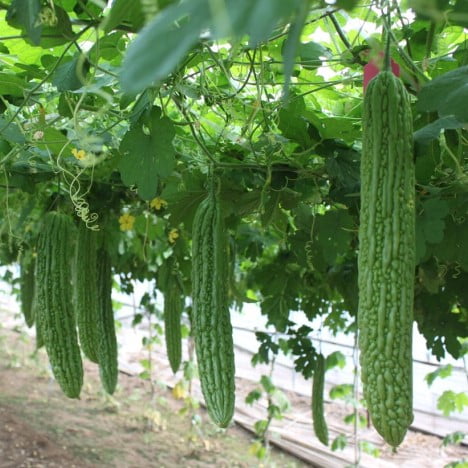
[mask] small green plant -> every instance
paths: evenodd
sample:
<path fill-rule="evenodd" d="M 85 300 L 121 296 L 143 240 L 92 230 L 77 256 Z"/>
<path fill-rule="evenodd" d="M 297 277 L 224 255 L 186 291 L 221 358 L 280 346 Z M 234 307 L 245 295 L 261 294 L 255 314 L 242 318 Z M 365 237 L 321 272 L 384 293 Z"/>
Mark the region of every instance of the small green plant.
<path fill-rule="evenodd" d="M 456 431 L 454 432 L 449 434 L 445 436 L 442 442 L 442 446 L 455 445 L 459 445 L 464 439 L 467 435 L 467 434 L 461 431 Z"/>
<path fill-rule="evenodd" d="M 344 450 L 348 444 L 348 440 L 345 434 L 339 434 L 333 441 L 331 447 L 332 451 Z"/>
<path fill-rule="evenodd" d="M 260 386 L 251 391 L 244 400 L 247 404 L 252 405 L 263 397 L 267 400 L 267 418 L 256 421 L 254 425 L 254 431 L 257 439 L 252 443 L 249 449 L 249 453 L 256 456 L 260 460 L 265 460 L 269 453 L 269 427 L 274 419 L 280 420 L 291 407 L 290 403 L 285 393 L 276 387 L 272 381 L 271 376 L 274 363 L 273 358 L 270 376 L 263 375 L 260 379 Z"/>
<path fill-rule="evenodd" d="M 468 459 L 463 459 L 461 460 L 455 461 L 448 464 L 443 467 L 445 468 L 468 468 Z"/>
<path fill-rule="evenodd" d="M 456 411 L 461 413 L 468 404 L 468 394 L 465 392 L 455 392 L 451 390 L 446 390 L 438 397 L 437 408 L 442 412 L 445 417 L 447 417 L 452 413 Z M 429 388 L 437 378 L 446 378 L 452 375 L 453 367 L 450 363 L 440 367 L 434 371 L 427 374 L 425 378 Z"/>

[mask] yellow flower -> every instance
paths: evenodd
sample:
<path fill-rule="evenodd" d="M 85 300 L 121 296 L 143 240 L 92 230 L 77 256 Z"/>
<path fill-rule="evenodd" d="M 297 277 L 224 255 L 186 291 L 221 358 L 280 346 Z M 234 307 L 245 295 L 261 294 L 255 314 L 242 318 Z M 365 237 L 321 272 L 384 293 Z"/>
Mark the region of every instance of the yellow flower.
<path fill-rule="evenodd" d="M 72 151 L 71 151 L 74 157 L 79 160 L 84 160 L 86 157 L 86 152 L 83 150 L 78 150 L 75 148 L 73 148 Z"/>
<path fill-rule="evenodd" d="M 156 197 L 150 201 L 150 206 L 151 208 L 155 208 L 157 210 L 161 210 L 161 209 L 166 207 L 168 203 L 163 199 L 159 197 Z"/>
<path fill-rule="evenodd" d="M 135 217 L 127 213 L 125 213 L 119 217 L 120 229 L 123 231 L 131 230 L 133 227 L 135 221 Z"/>
<path fill-rule="evenodd" d="M 187 392 L 184 385 L 182 381 L 180 381 L 176 383 L 177 384 L 173 387 L 172 392 L 173 396 L 177 399 L 183 399 L 187 397 Z"/>
<path fill-rule="evenodd" d="M 179 233 L 178 229 L 174 228 L 169 232 L 168 238 L 170 243 L 175 243 L 177 238 L 179 238 Z"/>

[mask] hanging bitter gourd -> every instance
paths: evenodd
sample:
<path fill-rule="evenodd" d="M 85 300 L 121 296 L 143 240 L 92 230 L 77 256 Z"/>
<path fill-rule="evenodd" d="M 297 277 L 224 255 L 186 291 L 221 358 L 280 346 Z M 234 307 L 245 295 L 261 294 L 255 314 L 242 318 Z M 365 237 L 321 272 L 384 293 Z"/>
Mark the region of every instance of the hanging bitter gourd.
<path fill-rule="evenodd" d="M 172 371 L 176 373 L 180 367 L 182 352 L 181 320 L 181 316 L 184 305 L 181 288 L 179 283 L 180 281 L 174 260 L 169 261 L 167 277 L 164 287 L 164 325 L 166 348 L 167 354 Z"/>
<path fill-rule="evenodd" d="M 81 348 L 88 359 L 96 363 L 98 362 L 98 345 L 99 341 L 98 328 L 98 299 L 97 264 L 97 233 L 87 228 L 86 224 L 81 222 L 78 229 L 77 239 L 75 248 L 74 271 L 74 301 Z"/>
<path fill-rule="evenodd" d="M 324 414 L 324 397 L 323 399 L 324 390 L 325 360 L 322 354 L 319 354 L 317 358 L 313 377 L 312 394 L 312 414 L 314 431 L 317 437 L 324 445 L 328 445 L 328 429 Z"/>
<path fill-rule="evenodd" d="M 78 343 L 74 311 L 72 306 L 71 289 L 71 267 L 69 254 L 73 239 L 72 235 L 74 226 L 72 220 L 68 215 L 56 212 L 49 212 L 44 216 L 41 230 L 38 238 L 37 249 L 35 281 L 36 288 L 35 301 L 36 320 L 46 348 L 53 374 L 65 394 L 71 398 L 78 398 L 83 382 L 83 372 L 80 349 Z"/>
<path fill-rule="evenodd" d="M 209 195 L 199 206 L 194 217 L 192 244 L 192 296 L 193 301 L 192 322 L 198 366 L 202 390 L 209 415 L 215 423 L 225 428 L 233 417 L 235 394 L 235 373 L 233 343 L 228 297 L 229 272 L 228 267 L 228 235 L 224 223 L 216 182 L 213 181 Z"/>
<path fill-rule="evenodd" d="M 35 275 L 35 261 L 33 257 L 28 258 L 25 254 L 20 261 L 20 298 L 21 310 L 27 325 L 30 329 L 34 324 L 35 320 L 33 302 L 34 297 Z"/>
<path fill-rule="evenodd" d="M 98 299 L 98 313 L 97 328 L 99 338 L 97 352 L 97 356 L 99 365 L 101 382 L 106 392 L 110 394 L 114 392 L 117 383 L 118 375 L 118 356 L 114 317 L 112 302 L 112 267 L 111 258 L 105 243 L 97 249 L 97 269 Z"/>
<path fill-rule="evenodd" d="M 370 82 L 365 95 L 363 109 L 363 143 L 361 165 L 361 199 L 358 266 L 359 274 L 359 305 L 358 318 L 360 357 L 364 394 L 373 425 L 388 443 L 395 447 L 401 443 L 413 419 L 412 404 L 412 338 L 415 250 L 415 209 L 414 192 L 415 176 L 412 147 L 412 119 L 409 96 L 401 81 L 389 71 L 382 71 Z"/>

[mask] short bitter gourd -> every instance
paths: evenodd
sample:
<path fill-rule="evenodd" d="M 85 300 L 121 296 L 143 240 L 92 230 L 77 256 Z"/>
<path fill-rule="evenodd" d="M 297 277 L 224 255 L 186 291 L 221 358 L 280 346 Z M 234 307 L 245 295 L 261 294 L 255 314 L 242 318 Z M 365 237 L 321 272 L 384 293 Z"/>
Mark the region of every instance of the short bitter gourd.
<path fill-rule="evenodd" d="M 180 366 L 182 354 L 181 317 L 181 315 L 184 305 L 180 288 L 178 284 L 178 279 L 176 275 L 171 275 L 164 293 L 164 324 L 166 347 L 167 354 L 172 371 L 176 373 Z"/>
<path fill-rule="evenodd" d="M 20 296 L 21 310 L 27 325 L 30 329 L 34 324 L 35 319 L 34 315 L 35 311 L 33 306 L 35 279 L 35 263 L 34 258 L 27 259 L 23 257 L 20 263 Z"/>
<path fill-rule="evenodd" d="M 364 395 L 373 424 L 386 441 L 395 447 L 401 443 L 413 419 L 412 404 L 412 338 L 415 250 L 415 174 L 412 147 L 412 119 L 409 96 L 402 82 L 389 71 L 382 71 L 370 82 L 364 98 L 363 125 L 363 143 L 361 165 L 361 199 L 358 266 L 359 272 L 359 305 L 358 318 L 360 357 Z"/>
<path fill-rule="evenodd" d="M 317 358 L 313 377 L 312 394 L 312 412 L 314 432 L 321 443 L 328 446 L 328 429 L 324 414 L 324 387 L 325 365 L 325 360 L 322 354 L 319 354 Z"/>

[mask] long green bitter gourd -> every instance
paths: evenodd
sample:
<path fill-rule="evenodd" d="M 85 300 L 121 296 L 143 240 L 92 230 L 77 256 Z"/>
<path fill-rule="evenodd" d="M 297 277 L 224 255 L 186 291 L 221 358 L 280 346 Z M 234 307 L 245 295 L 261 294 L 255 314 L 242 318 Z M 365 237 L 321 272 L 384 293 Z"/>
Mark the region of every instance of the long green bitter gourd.
<path fill-rule="evenodd" d="M 99 305 L 98 310 L 98 321 L 97 326 L 99 338 L 97 355 L 99 364 L 101 382 L 106 392 L 112 395 L 115 390 L 118 377 L 118 356 L 116 335 L 113 309 L 112 302 L 112 267 L 111 258 L 107 250 L 105 245 L 97 249 L 97 276 Z"/>
<path fill-rule="evenodd" d="M 182 352 L 181 319 L 181 315 L 184 305 L 180 289 L 177 283 L 177 278 L 174 274 L 171 281 L 170 280 L 164 293 L 164 324 L 166 347 L 167 354 L 172 371 L 176 373 L 180 367 Z"/>
<path fill-rule="evenodd" d="M 80 349 L 78 343 L 74 311 L 72 305 L 71 290 L 72 284 L 71 279 L 70 248 L 72 244 L 73 223 L 70 216 L 56 212 L 49 212 L 44 216 L 42 228 L 38 238 L 35 277 L 36 290 L 35 301 L 35 308 L 40 331 L 48 354 L 53 374 L 65 394 L 71 398 L 78 398 L 83 382 L 83 372 Z"/>
<path fill-rule="evenodd" d="M 35 282 L 35 262 L 34 258 L 29 259 L 28 263 L 24 257 L 20 263 L 20 296 L 21 310 L 27 325 L 30 329 L 34 324 L 35 319 L 33 303 Z"/>
<path fill-rule="evenodd" d="M 324 414 L 324 387 L 325 365 L 325 359 L 321 353 L 317 358 L 317 359 L 313 377 L 312 394 L 312 414 L 314 431 L 317 437 L 324 445 L 328 445 L 328 429 Z"/>
<path fill-rule="evenodd" d="M 412 148 L 412 119 L 409 95 L 401 81 L 390 72 L 382 71 L 370 82 L 364 98 L 363 123 L 363 143 L 361 165 L 361 198 L 358 269 L 359 293 L 359 305 L 358 318 L 360 357 L 364 394 L 373 425 L 388 443 L 394 447 L 401 443 L 413 419 L 412 402 L 412 334 L 415 257 L 415 173 Z"/>
<path fill-rule="evenodd" d="M 85 223 L 81 222 L 79 227 L 75 249 L 74 270 L 74 301 L 81 348 L 87 358 L 96 363 L 98 362 L 98 345 L 99 341 L 98 326 L 98 309 L 99 305 L 98 294 L 99 296 L 97 277 L 97 233 L 87 228 Z"/>
<path fill-rule="evenodd" d="M 232 333 L 228 297 L 228 237 L 216 188 L 214 183 L 209 195 L 199 206 L 194 219 L 192 243 L 192 288 L 193 302 L 192 323 L 202 391 L 209 414 L 213 421 L 221 427 L 226 427 L 232 419 L 235 399 L 235 370 Z"/>

